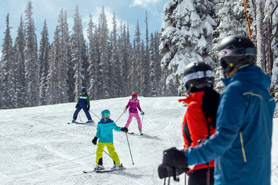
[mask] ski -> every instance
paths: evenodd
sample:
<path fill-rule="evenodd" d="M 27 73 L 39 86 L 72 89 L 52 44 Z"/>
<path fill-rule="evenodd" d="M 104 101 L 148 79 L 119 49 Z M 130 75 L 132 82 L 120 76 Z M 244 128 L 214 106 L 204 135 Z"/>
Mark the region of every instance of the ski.
<path fill-rule="evenodd" d="M 143 136 L 143 133 L 139 134 L 132 132 L 128 132 L 128 134 L 133 135 Z"/>
<path fill-rule="evenodd" d="M 66 124 L 93 124 L 94 122 L 89 123 L 85 122 L 77 122 L 71 123 L 73 122 L 69 122 Z"/>
<path fill-rule="evenodd" d="M 110 172 L 119 171 L 126 170 L 126 168 L 124 167 L 120 169 L 109 169 L 95 170 L 87 171 L 83 171 L 83 173 L 94 173 L 92 172 L 99 173 L 106 173 Z"/>
<path fill-rule="evenodd" d="M 94 170 L 90 170 L 92 171 L 83 171 L 83 173 L 92 173 L 96 171 Z"/>
<path fill-rule="evenodd" d="M 68 122 L 67 124 L 88 124 L 86 123 L 80 122 L 76 122 L 72 123 Z"/>

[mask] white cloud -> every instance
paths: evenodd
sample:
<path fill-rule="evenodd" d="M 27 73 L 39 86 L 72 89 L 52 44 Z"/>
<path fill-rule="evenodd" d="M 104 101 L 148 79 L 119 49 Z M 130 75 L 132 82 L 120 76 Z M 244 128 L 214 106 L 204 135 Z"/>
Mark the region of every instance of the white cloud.
<path fill-rule="evenodd" d="M 107 23 L 109 31 L 112 31 L 113 29 L 113 16 L 114 12 L 111 8 L 105 7 L 104 10 L 105 16 L 106 14 Z M 92 15 L 93 24 L 98 25 L 100 15 L 102 12 L 102 7 L 97 7 Z M 87 39 L 87 29 L 90 18 L 89 16 L 84 17 L 86 18 L 82 18 L 83 22 L 82 21 L 83 27 L 83 33 L 86 39 Z M 117 15 L 116 14 L 116 18 L 118 33 L 119 35 L 120 23 L 122 22 L 123 24 L 127 24 L 127 21 L 122 20 L 117 17 Z"/>
<path fill-rule="evenodd" d="M 151 4 L 155 4 L 161 1 L 162 0 L 133 0 L 133 4 L 132 2 L 131 7 L 136 6 L 141 6 L 145 8 L 146 8 Z"/>

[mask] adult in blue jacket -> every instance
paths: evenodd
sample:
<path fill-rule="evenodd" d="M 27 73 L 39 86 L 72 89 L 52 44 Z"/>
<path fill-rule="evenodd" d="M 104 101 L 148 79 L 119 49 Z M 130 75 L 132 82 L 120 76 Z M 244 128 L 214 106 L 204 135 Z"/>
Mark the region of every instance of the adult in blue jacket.
<path fill-rule="evenodd" d="M 214 185 L 271 185 L 271 154 L 273 114 L 274 113 L 275 103 L 273 98 L 268 91 L 270 84 L 270 78 L 258 67 L 254 65 L 256 58 L 256 49 L 253 43 L 248 37 L 242 36 L 229 36 L 222 41 L 219 46 L 219 59 L 224 72 L 225 77 L 223 81 L 226 87 L 221 97 L 217 113 L 216 133 L 200 145 L 186 150 L 185 155 L 181 155 L 181 151 L 172 148 L 164 152 L 164 161 L 169 164 L 173 163 L 177 164 L 179 160 L 184 165 L 186 160 L 188 165 L 204 163 L 215 159 Z"/>

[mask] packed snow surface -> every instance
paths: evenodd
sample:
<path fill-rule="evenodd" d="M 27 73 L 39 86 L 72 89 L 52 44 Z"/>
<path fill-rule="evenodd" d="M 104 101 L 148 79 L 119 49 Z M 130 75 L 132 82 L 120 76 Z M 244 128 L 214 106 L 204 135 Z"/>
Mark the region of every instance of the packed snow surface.
<path fill-rule="evenodd" d="M 141 185 L 152 185 L 163 184 L 163 180 L 159 179 L 157 173 L 157 166 L 162 162 L 162 151 L 170 147 L 175 146 L 181 150 L 183 146 L 183 141 L 181 131 L 181 124 L 186 108 L 183 104 L 176 101 L 181 97 L 169 97 L 149 98 L 139 97 L 140 101 L 141 107 L 145 113 L 144 117 L 140 116 L 143 122 L 143 130 L 144 136 L 126 134 L 122 132 L 114 132 L 114 145 L 121 161 L 128 170 L 98 174 L 94 173 L 84 174 L 82 170 L 91 170 L 95 167 L 96 147 L 91 141 L 96 132 L 96 124 L 84 125 L 70 124 L 75 107 L 75 103 L 62 104 L 9 110 L 0 110 L 0 174 L 1 184 L 9 185 L 22 184 L 51 185 L 55 184 L 60 185 L 74 184 L 107 185 L 128 185 L 132 184 Z M 124 108 L 130 97 L 125 98 L 121 98 L 91 101 L 91 116 L 96 123 L 99 119 L 100 113 L 103 109 L 109 109 L 111 112 L 111 119 L 117 121 L 117 125 L 123 127 L 128 117 L 128 112 L 122 115 Z M 272 184 L 278 184 L 278 120 L 274 118 L 272 161 Z M 113 166 L 113 162 L 106 153 L 103 153 L 104 167 L 109 168 Z M 134 118 L 128 130 L 138 133 L 137 123 Z M 83 122 L 87 121 L 85 114 L 81 111 L 77 121 Z M 172 184 L 184 184 L 184 175 L 180 175 L 181 181 L 175 183 L 171 180 Z M 127 141 L 128 138 L 134 163 L 133 165 Z"/>

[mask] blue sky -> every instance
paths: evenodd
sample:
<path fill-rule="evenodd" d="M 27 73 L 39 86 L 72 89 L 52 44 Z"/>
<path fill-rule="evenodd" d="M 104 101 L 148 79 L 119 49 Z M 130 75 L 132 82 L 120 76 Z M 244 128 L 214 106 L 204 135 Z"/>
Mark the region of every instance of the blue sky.
<path fill-rule="evenodd" d="M 141 32 L 144 34 L 145 29 L 145 25 L 144 21 L 145 17 L 145 12 L 147 9 L 149 20 L 149 32 L 160 31 L 163 15 L 164 4 L 171 0 L 32 0 L 33 8 L 33 16 L 36 28 L 36 33 L 38 37 L 38 43 L 39 41 L 44 21 L 46 18 L 49 33 L 50 41 L 52 41 L 60 10 L 63 9 L 67 11 L 69 27 L 70 31 L 72 29 L 74 12 L 77 5 L 78 5 L 81 18 L 82 16 L 84 33 L 86 32 L 88 21 L 91 13 L 96 24 L 103 5 L 110 25 L 111 25 L 113 12 L 115 12 L 118 24 L 122 21 L 130 25 L 131 36 L 134 36 L 134 29 L 137 20 L 139 20 Z M 10 16 L 10 26 L 12 27 L 11 32 L 14 42 L 21 15 L 25 16 L 24 11 L 29 0 L 0 0 L 0 40 L 1 48 L 6 27 L 5 22 L 8 12 Z M 140 35 L 143 40 L 145 35 Z"/>

